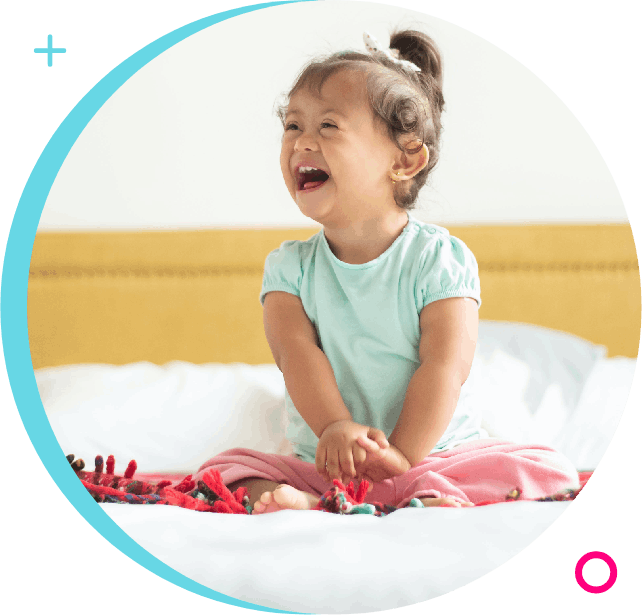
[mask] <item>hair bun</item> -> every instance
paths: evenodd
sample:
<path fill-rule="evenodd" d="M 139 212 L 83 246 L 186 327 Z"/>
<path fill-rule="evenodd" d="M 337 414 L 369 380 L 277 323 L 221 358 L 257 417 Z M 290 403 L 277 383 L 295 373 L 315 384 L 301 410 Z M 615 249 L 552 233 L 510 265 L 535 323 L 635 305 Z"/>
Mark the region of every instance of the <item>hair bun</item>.
<path fill-rule="evenodd" d="M 435 81 L 441 85 L 442 79 L 442 66 L 441 55 L 434 41 L 427 34 L 414 30 L 394 31 L 390 39 L 390 49 L 396 49 L 399 53 L 399 59 L 408 60 L 420 68 L 422 73 L 426 76 L 431 76 Z"/>
<path fill-rule="evenodd" d="M 414 30 L 393 31 L 390 40 L 390 48 L 398 51 L 400 59 L 408 60 L 420 68 L 419 79 L 425 92 L 429 99 L 434 112 L 441 113 L 444 107 L 442 61 L 441 54 L 435 42 L 425 33 Z"/>

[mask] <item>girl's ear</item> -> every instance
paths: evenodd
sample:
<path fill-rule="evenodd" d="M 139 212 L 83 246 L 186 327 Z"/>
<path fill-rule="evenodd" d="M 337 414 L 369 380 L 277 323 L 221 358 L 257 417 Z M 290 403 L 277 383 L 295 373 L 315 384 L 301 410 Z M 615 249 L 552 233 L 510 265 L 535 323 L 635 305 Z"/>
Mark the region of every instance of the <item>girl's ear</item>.
<path fill-rule="evenodd" d="M 421 149 L 415 154 L 404 154 L 404 157 L 408 162 L 405 170 L 402 169 L 401 174 L 406 176 L 407 180 L 414 176 L 427 166 L 430 157 L 430 153 L 428 150 L 428 146 L 424 143 Z M 406 144 L 406 147 L 412 146 L 416 147 L 419 141 L 416 139 Z"/>

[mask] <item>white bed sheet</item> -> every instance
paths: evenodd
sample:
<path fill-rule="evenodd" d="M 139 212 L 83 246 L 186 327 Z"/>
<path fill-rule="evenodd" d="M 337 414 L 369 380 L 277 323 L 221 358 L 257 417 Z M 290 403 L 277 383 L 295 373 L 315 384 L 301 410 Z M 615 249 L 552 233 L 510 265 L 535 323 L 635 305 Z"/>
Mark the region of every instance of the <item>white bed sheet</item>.
<path fill-rule="evenodd" d="M 516 502 L 469 509 L 402 509 L 382 518 L 364 515 L 342 516 L 316 511 L 287 511 L 254 517 L 202 513 L 166 506 L 100 505 L 120 527 L 149 552 L 179 572 L 208 587 L 231 597 L 267 607 L 292 611 L 318 613 L 351 613 L 380 611 L 422 602 L 454 590 L 480 577 L 506 562 L 534 540 L 567 509 L 571 502 Z"/>

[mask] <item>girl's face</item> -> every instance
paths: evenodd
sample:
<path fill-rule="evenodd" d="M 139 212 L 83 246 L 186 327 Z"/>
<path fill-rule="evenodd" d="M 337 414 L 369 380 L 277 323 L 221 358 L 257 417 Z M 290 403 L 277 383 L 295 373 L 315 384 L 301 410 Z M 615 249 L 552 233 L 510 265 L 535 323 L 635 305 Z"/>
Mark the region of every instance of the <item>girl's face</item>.
<path fill-rule="evenodd" d="M 365 74 L 359 72 L 342 70 L 328 78 L 321 91 L 321 96 L 307 88 L 302 88 L 291 97 L 286 114 L 280 161 L 284 179 L 290 193 L 303 214 L 324 225 L 367 220 L 390 211 L 400 211 L 394 200 L 392 179 L 395 162 L 402 153 L 389 137 L 382 123 L 376 121 L 367 99 Z"/>

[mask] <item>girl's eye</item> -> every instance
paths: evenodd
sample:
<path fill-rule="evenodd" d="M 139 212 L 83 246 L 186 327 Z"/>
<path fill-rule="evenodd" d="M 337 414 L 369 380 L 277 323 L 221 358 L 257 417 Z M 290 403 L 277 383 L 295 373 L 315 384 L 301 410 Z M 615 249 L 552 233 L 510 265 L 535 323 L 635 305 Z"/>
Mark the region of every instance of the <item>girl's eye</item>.
<path fill-rule="evenodd" d="M 335 128 L 337 127 L 333 124 L 328 124 L 328 122 L 322 122 L 324 123 L 320 125 L 322 129 L 325 125 L 329 128 Z M 295 124 L 289 124 L 284 128 L 287 130 L 292 130 L 292 128 L 297 128 L 299 127 Z"/>

